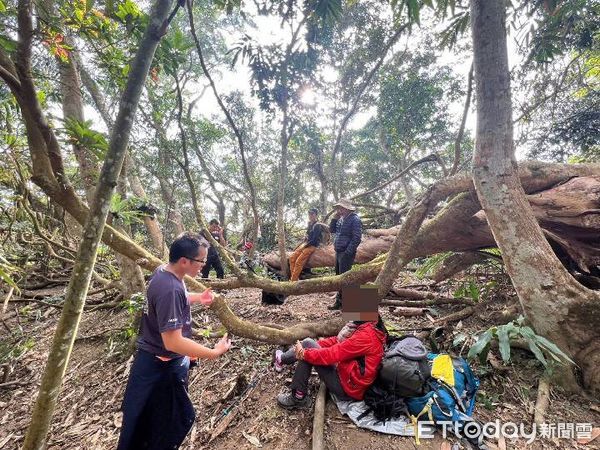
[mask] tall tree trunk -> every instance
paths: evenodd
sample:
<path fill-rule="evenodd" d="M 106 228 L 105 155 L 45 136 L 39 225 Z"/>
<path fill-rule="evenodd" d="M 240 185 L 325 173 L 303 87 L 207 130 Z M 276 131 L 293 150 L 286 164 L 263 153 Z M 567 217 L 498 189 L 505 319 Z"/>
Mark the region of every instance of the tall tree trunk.
<path fill-rule="evenodd" d="M 23 446 L 24 450 L 40 449 L 44 446 L 63 378 L 77 333 L 92 273 L 98 246 L 105 224 L 111 198 L 120 172 L 136 110 L 145 80 L 158 43 L 164 31 L 171 1 L 157 1 L 150 14 L 148 27 L 141 41 L 139 49 L 132 64 L 126 87 L 121 100 L 119 111 L 111 137 L 109 147 L 89 215 L 85 225 L 81 243 L 71 279 L 67 288 L 63 310 L 57 326 L 29 426 Z M 25 33 L 31 28 L 31 5 L 22 0 L 19 5 L 19 24 L 26 25 Z"/>
<path fill-rule="evenodd" d="M 81 89 L 81 81 L 77 64 L 76 50 L 74 47 L 66 61 L 58 57 L 55 58 L 58 66 L 60 79 L 59 82 L 62 99 L 62 103 L 63 117 L 65 122 L 70 121 L 84 122 L 84 112 Z M 75 142 L 72 147 L 80 172 L 83 187 L 85 191 L 87 202 L 90 203 L 93 198 L 98 172 L 97 164 L 93 156 L 87 149 Z M 55 2 L 46 0 L 36 5 L 39 16 L 46 22 L 51 22 L 52 18 L 56 16 L 55 7 Z M 65 44 L 73 46 L 71 38 L 68 36 L 65 37 Z"/>
<path fill-rule="evenodd" d="M 167 180 L 159 179 L 160 189 L 161 195 L 167 209 L 165 219 L 165 231 L 172 230 L 172 234 L 176 236 L 184 232 L 185 228 L 183 222 L 183 218 L 177 202 L 173 194 L 173 188 Z"/>
<path fill-rule="evenodd" d="M 598 393 L 600 389 L 600 327 L 599 294 L 583 287 L 568 273 L 555 256 L 536 221 L 517 175 L 517 166 L 514 155 L 510 82 L 505 31 L 506 3 L 502 0 L 471 0 L 471 22 L 473 38 L 477 108 L 477 123 L 476 146 L 473 164 L 473 174 L 476 191 L 495 239 L 502 253 L 506 268 L 516 289 L 524 314 L 538 333 L 554 342 L 582 368 L 584 386 Z M 564 386 L 573 389 L 577 387 L 572 369 L 556 371 L 557 377 Z"/>
<path fill-rule="evenodd" d="M 68 62 L 60 62 L 59 64 L 63 101 L 63 115 L 65 120 L 76 120 L 79 122 L 84 122 L 84 115 L 82 98 L 81 93 L 81 82 L 74 58 L 69 58 Z M 98 173 L 98 168 L 96 162 L 91 154 L 87 149 L 76 143 L 75 142 L 72 146 L 80 171 L 83 185 L 88 203 L 92 201 L 94 195 Z"/>
<path fill-rule="evenodd" d="M 284 214 L 285 198 L 285 189 L 287 174 L 287 160 L 289 139 L 288 130 L 288 121 L 287 108 L 284 106 L 283 115 L 283 120 L 280 138 L 281 151 L 281 155 L 278 186 L 277 203 L 277 224 L 278 246 L 281 271 L 286 280 L 289 276 L 286 249 L 285 224 Z"/>
<path fill-rule="evenodd" d="M 131 259 L 117 252 L 115 254 L 118 264 L 121 269 L 121 283 L 123 287 L 121 293 L 125 299 L 130 299 L 133 294 L 139 293 L 145 291 L 145 280 L 141 268 Z M 127 196 L 127 175 L 129 171 L 129 159 L 126 154 L 117 184 L 117 191 L 124 200 Z M 129 235 L 131 234 L 131 226 L 128 224 L 120 224 L 115 226 L 115 230 L 123 232 Z"/>

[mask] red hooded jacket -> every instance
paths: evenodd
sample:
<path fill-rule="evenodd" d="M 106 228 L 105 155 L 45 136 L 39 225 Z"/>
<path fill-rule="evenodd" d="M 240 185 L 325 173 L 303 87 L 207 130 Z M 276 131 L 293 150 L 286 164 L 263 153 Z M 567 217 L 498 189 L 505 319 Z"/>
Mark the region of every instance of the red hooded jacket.
<path fill-rule="evenodd" d="M 374 322 L 367 322 L 360 325 L 348 339 L 338 342 L 337 337 L 324 338 L 318 341 L 321 348 L 306 348 L 304 354 L 304 360 L 313 365 L 337 365 L 337 371 L 342 386 L 347 395 L 357 400 L 362 400 L 367 389 L 375 380 L 379 366 L 384 354 L 385 333 L 377 329 Z"/>

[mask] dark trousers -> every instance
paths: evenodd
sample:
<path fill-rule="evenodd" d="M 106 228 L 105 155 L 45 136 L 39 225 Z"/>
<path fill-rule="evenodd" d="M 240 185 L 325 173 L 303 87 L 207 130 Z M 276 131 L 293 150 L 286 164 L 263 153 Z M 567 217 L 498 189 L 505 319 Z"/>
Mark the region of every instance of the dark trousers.
<path fill-rule="evenodd" d="M 326 366 L 317 365 L 313 366 L 305 361 L 298 361 L 298 363 L 292 379 L 291 387 L 292 391 L 299 391 L 306 394 L 308 390 L 308 383 L 313 367 L 319 376 L 320 380 L 323 381 L 329 391 L 333 393 L 341 400 L 352 400 L 345 392 L 341 384 L 336 367 L 332 365 Z M 294 347 L 292 347 L 282 355 L 281 360 L 282 364 L 292 364 L 297 361 L 295 355 Z M 307 338 L 302 341 L 303 348 L 319 348 L 319 344 L 311 338 Z"/>
<path fill-rule="evenodd" d="M 195 413 L 187 392 L 189 357 L 176 358 L 169 361 L 162 361 L 146 351 L 138 350 L 132 366 L 122 405 L 123 419 L 117 450 L 131 450 L 146 449 L 159 450 L 179 448 L 195 421 Z"/>
<path fill-rule="evenodd" d="M 346 255 L 346 253 L 342 252 L 336 252 L 335 271 L 336 275 L 344 273 L 351 269 L 355 259 L 356 253 L 350 255 Z M 342 296 L 341 291 L 338 291 L 336 298 L 336 303 L 341 303 Z"/>
<path fill-rule="evenodd" d="M 203 278 L 208 278 L 210 271 L 214 268 L 216 272 L 217 278 L 221 279 L 224 278 L 224 271 L 219 255 L 215 252 L 216 253 L 209 252 L 207 257 L 207 261 L 201 272 Z"/>

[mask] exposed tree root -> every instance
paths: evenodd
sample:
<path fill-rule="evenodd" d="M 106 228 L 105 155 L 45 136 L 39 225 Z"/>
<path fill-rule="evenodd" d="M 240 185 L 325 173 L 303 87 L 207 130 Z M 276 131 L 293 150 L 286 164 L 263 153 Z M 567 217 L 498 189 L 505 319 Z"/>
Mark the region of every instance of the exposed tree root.
<path fill-rule="evenodd" d="M 312 446 L 312 450 L 325 450 L 324 435 L 325 409 L 327 398 L 327 389 L 323 381 L 321 381 L 317 395 L 315 405 L 313 421 Z"/>
<path fill-rule="evenodd" d="M 550 388 L 550 384 L 546 376 L 542 376 L 539 381 L 537 398 L 534 409 L 534 423 L 539 425 L 545 422 L 544 418 L 546 410 L 549 404 Z"/>

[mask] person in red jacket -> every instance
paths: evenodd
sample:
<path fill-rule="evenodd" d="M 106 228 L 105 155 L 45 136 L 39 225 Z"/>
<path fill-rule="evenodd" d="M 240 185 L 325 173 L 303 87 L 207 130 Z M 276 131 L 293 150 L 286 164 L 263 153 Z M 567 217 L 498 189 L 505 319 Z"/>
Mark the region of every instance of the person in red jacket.
<path fill-rule="evenodd" d="M 275 355 L 275 370 L 281 370 L 283 364 L 292 364 L 299 361 L 292 379 L 290 392 L 277 395 L 277 401 L 281 406 L 290 409 L 306 406 L 308 402 L 308 382 L 313 366 L 328 390 L 341 400 L 362 400 L 367 389 L 375 380 L 379 366 L 384 354 L 384 347 L 387 337 L 387 331 L 381 317 L 377 315 L 378 321 L 351 321 L 343 328 L 338 335 L 317 341 L 307 338 L 285 352 L 278 350 Z"/>

